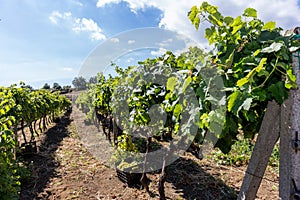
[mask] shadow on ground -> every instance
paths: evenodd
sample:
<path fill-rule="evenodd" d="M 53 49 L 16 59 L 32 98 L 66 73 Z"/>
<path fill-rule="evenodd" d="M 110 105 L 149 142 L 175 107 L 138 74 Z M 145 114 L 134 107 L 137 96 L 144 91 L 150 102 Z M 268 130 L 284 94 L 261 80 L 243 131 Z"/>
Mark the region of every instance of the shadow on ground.
<path fill-rule="evenodd" d="M 23 158 L 31 172 L 31 178 L 21 181 L 21 185 L 20 200 L 29 200 L 38 199 L 38 194 L 43 191 L 43 190 L 47 185 L 51 178 L 56 176 L 55 169 L 59 166 L 59 162 L 55 160 L 55 152 L 64 138 L 68 136 L 69 133 L 67 127 L 71 123 L 70 116 L 71 112 L 67 112 L 65 115 L 60 118 L 59 122 L 55 124 L 56 125 L 49 129 L 43 134 L 41 144 L 37 146 L 39 146 L 39 151 L 33 155 L 27 156 Z M 44 198 L 47 199 L 47 197 Z"/>
<path fill-rule="evenodd" d="M 176 192 L 180 193 L 183 199 L 211 200 L 229 200 L 237 198 L 236 193 L 233 188 L 228 186 L 220 179 L 216 178 L 218 174 L 211 175 L 206 171 L 209 171 L 209 167 L 199 165 L 199 164 L 192 160 L 187 158 L 180 158 L 166 168 L 167 178 L 166 182 L 172 183 Z"/>

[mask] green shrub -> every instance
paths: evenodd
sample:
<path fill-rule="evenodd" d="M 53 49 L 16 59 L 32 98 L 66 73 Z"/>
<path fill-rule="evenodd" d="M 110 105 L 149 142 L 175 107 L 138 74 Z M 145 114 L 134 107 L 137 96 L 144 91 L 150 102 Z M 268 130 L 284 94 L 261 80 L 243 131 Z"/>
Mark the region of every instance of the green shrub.
<path fill-rule="evenodd" d="M 228 165 L 240 166 L 248 164 L 254 147 L 254 143 L 253 140 L 249 139 L 241 139 L 236 142 L 232 147 L 231 151 L 227 154 L 222 153 L 220 150 L 214 150 L 208 157 L 214 160 L 219 164 Z M 278 168 L 279 166 L 279 144 L 276 144 L 272 152 L 268 165 L 272 167 Z"/>
<path fill-rule="evenodd" d="M 231 165 L 239 166 L 244 165 L 245 165 L 249 162 L 254 145 L 252 143 L 250 139 L 241 139 L 243 140 L 238 140 L 232 147 L 231 151 L 227 154 L 222 153 L 222 151 L 221 150 L 217 150 L 213 151 L 211 155 L 209 157 L 216 161 L 217 161 L 218 164 Z"/>

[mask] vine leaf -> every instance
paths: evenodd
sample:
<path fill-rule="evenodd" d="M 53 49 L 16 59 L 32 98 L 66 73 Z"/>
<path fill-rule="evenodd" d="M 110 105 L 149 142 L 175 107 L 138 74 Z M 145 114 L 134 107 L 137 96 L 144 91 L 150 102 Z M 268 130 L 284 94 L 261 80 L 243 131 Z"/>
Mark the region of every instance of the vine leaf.
<path fill-rule="evenodd" d="M 233 63 L 234 56 L 235 52 L 235 49 L 234 49 L 228 58 L 227 60 L 226 58 L 226 65 L 230 67 Z"/>
<path fill-rule="evenodd" d="M 236 91 L 229 96 L 228 107 L 228 111 L 232 111 L 232 110 L 234 106 L 236 101 L 237 101 L 238 97 L 241 93 L 240 91 Z"/>
<path fill-rule="evenodd" d="M 192 80 L 192 79 L 189 75 L 189 77 L 186 78 L 188 79 L 185 79 L 182 89 L 183 94 L 186 90 L 186 89 L 190 84 Z"/>
<path fill-rule="evenodd" d="M 276 52 L 280 50 L 284 44 L 282 43 L 273 42 L 270 46 L 265 48 L 260 51 L 263 53 L 269 53 Z"/>
<path fill-rule="evenodd" d="M 177 83 L 177 78 L 175 77 L 170 77 L 169 79 L 168 77 L 167 83 L 167 87 L 166 88 L 172 92 L 173 92 Z"/>
<path fill-rule="evenodd" d="M 240 87 L 241 87 L 245 84 L 249 82 L 248 78 L 246 77 L 243 78 L 238 80 L 237 82 L 237 86 Z"/>
<path fill-rule="evenodd" d="M 253 98 L 248 95 L 243 93 L 240 91 L 236 91 L 229 96 L 228 107 L 228 111 L 230 111 L 237 116 L 240 110 L 243 109 L 248 111 L 250 109 Z"/>
<path fill-rule="evenodd" d="M 266 23 L 265 24 L 262 28 L 262 30 L 270 30 L 270 31 L 274 30 L 276 26 L 276 22 L 271 21 Z"/>
<path fill-rule="evenodd" d="M 287 77 L 285 82 L 285 86 L 287 89 L 296 88 L 294 89 L 298 88 L 298 86 L 296 82 L 296 77 L 293 73 L 293 71 L 294 70 L 290 69 L 288 70 L 287 71 Z"/>
<path fill-rule="evenodd" d="M 4 109 L 0 109 L 0 115 L 4 115 L 6 113 Z"/>
<path fill-rule="evenodd" d="M 266 63 L 267 62 L 267 58 L 262 58 L 258 66 L 253 69 L 248 73 L 246 77 L 242 78 L 241 79 L 237 81 L 237 85 L 238 87 L 242 87 L 245 84 L 252 80 L 253 76 L 257 73 L 261 72 L 263 68 L 263 67 Z M 266 71 L 265 73 L 262 73 L 259 75 L 266 74 Z"/>
<path fill-rule="evenodd" d="M 226 16 L 224 19 L 224 22 L 228 25 L 232 23 L 234 19 L 230 16 Z"/>
<path fill-rule="evenodd" d="M 298 50 L 300 47 L 298 47 L 292 46 L 294 47 L 290 47 L 289 50 L 290 52 L 294 52 Z"/>
<path fill-rule="evenodd" d="M 225 120 L 225 113 L 223 109 L 221 108 L 217 109 L 216 109 L 210 112 L 208 116 L 209 118 L 209 131 L 211 131 L 216 136 L 219 138 L 221 135 Z"/>
<path fill-rule="evenodd" d="M 257 11 L 253 8 L 247 8 L 244 12 L 243 16 L 256 18 L 257 16 Z"/>
<path fill-rule="evenodd" d="M 233 27 L 232 34 L 234 34 L 239 30 L 242 28 L 243 24 L 242 19 L 241 21 L 241 16 L 237 16 L 239 17 L 235 18 L 231 26 Z"/>
<path fill-rule="evenodd" d="M 278 82 L 269 86 L 268 91 L 271 92 L 272 95 L 279 104 L 282 104 L 285 99 L 287 99 L 288 95 L 288 93 L 285 88 L 285 84 L 281 81 L 279 82 Z"/>
<path fill-rule="evenodd" d="M 262 58 L 259 64 L 255 69 L 256 72 L 260 72 L 263 68 L 264 65 L 266 64 L 267 58 Z"/>
<path fill-rule="evenodd" d="M 178 119 L 182 111 L 182 105 L 180 104 L 176 104 L 175 109 L 174 107 L 173 115 Z"/>
<path fill-rule="evenodd" d="M 197 7 L 198 6 L 194 6 L 190 9 L 192 10 L 188 13 L 188 16 L 193 25 L 195 26 L 196 30 L 198 30 L 200 22 L 200 18 L 198 16 L 199 11 Z"/>
<path fill-rule="evenodd" d="M 252 98 L 247 98 L 242 105 L 241 109 L 242 108 L 245 108 L 243 109 L 248 111 L 250 108 L 252 102 Z"/>

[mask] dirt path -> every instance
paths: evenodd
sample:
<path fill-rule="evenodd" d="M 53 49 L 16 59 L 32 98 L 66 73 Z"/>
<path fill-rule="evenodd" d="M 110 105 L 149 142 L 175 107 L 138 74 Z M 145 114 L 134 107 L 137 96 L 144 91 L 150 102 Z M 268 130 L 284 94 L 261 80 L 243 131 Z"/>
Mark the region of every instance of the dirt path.
<path fill-rule="evenodd" d="M 85 139 L 79 139 L 93 129 L 93 127 L 85 127 L 86 129 L 81 135 L 77 133 L 76 127 L 83 126 L 83 114 L 74 108 L 72 114 L 61 118 L 60 122 L 53 126 L 40 138 L 39 149 L 38 153 L 25 159 L 31 163 L 32 178 L 22 182 L 22 187 L 20 198 L 25 200 L 38 199 L 84 199 L 159 199 L 157 187 L 159 174 L 155 173 L 147 175 L 151 179 L 150 186 L 151 196 L 144 190 L 137 187 L 130 188 L 124 184 L 117 178 L 115 170 L 104 165 L 101 159 L 96 159 L 87 149 L 92 146 L 86 146 Z M 166 195 L 168 199 L 212 199 L 216 200 L 221 199 L 235 199 L 244 175 L 245 167 L 236 168 L 225 166 L 221 166 L 209 160 L 204 159 L 200 161 L 189 154 L 181 158 L 167 168 L 168 177 L 165 185 Z M 269 172 L 267 178 L 271 180 L 263 180 L 257 199 L 277 199 L 278 195 L 278 177 L 273 173 Z M 104 143 L 97 146 L 104 151 L 108 151 Z M 103 136 L 99 135 L 98 139 Z"/>

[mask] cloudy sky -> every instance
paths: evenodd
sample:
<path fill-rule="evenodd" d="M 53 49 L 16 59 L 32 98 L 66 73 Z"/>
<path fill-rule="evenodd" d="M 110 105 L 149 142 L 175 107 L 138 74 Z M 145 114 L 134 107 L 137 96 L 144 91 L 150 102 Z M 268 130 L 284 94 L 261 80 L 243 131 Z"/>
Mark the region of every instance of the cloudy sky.
<path fill-rule="evenodd" d="M 201 0 L 42 0 L 1 0 L 0 11 L 0 85 L 8 85 L 12 83 L 17 83 L 21 80 L 36 87 L 41 87 L 42 83 L 57 81 L 63 85 L 69 83 L 79 72 L 85 60 L 95 48 L 109 40 L 114 43 L 120 42 L 117 37 L 120 33 L 139 28 L 152 27 L 158 27 L 185 35 L 198 42 L 205 48 L 206 43 L 201 28 L 197 33 L 187 18 L 187 13 L 192 6 L 201 4 Z M 223 15 L 239 16 L 245 8 L 252 7 L 258 10 L 259 17 L 265 21 L 274 21 L 286 30 L 300 25 L 300 0 L 254 0 L 250 1 L 242 0 L 211 0 L 210 3 L 218 6 Z M 134 62 L 135 56 L 127 55 L 123 57 L 130 63 Z M 164 50 L 160 49 L 148 51 L 149 55 L 156 55 Z M 135 39 L 130 39 L 125 44 L 130 45 L 134 43 Z M 147 40 L 147 33 L 144 37 Z"/>

